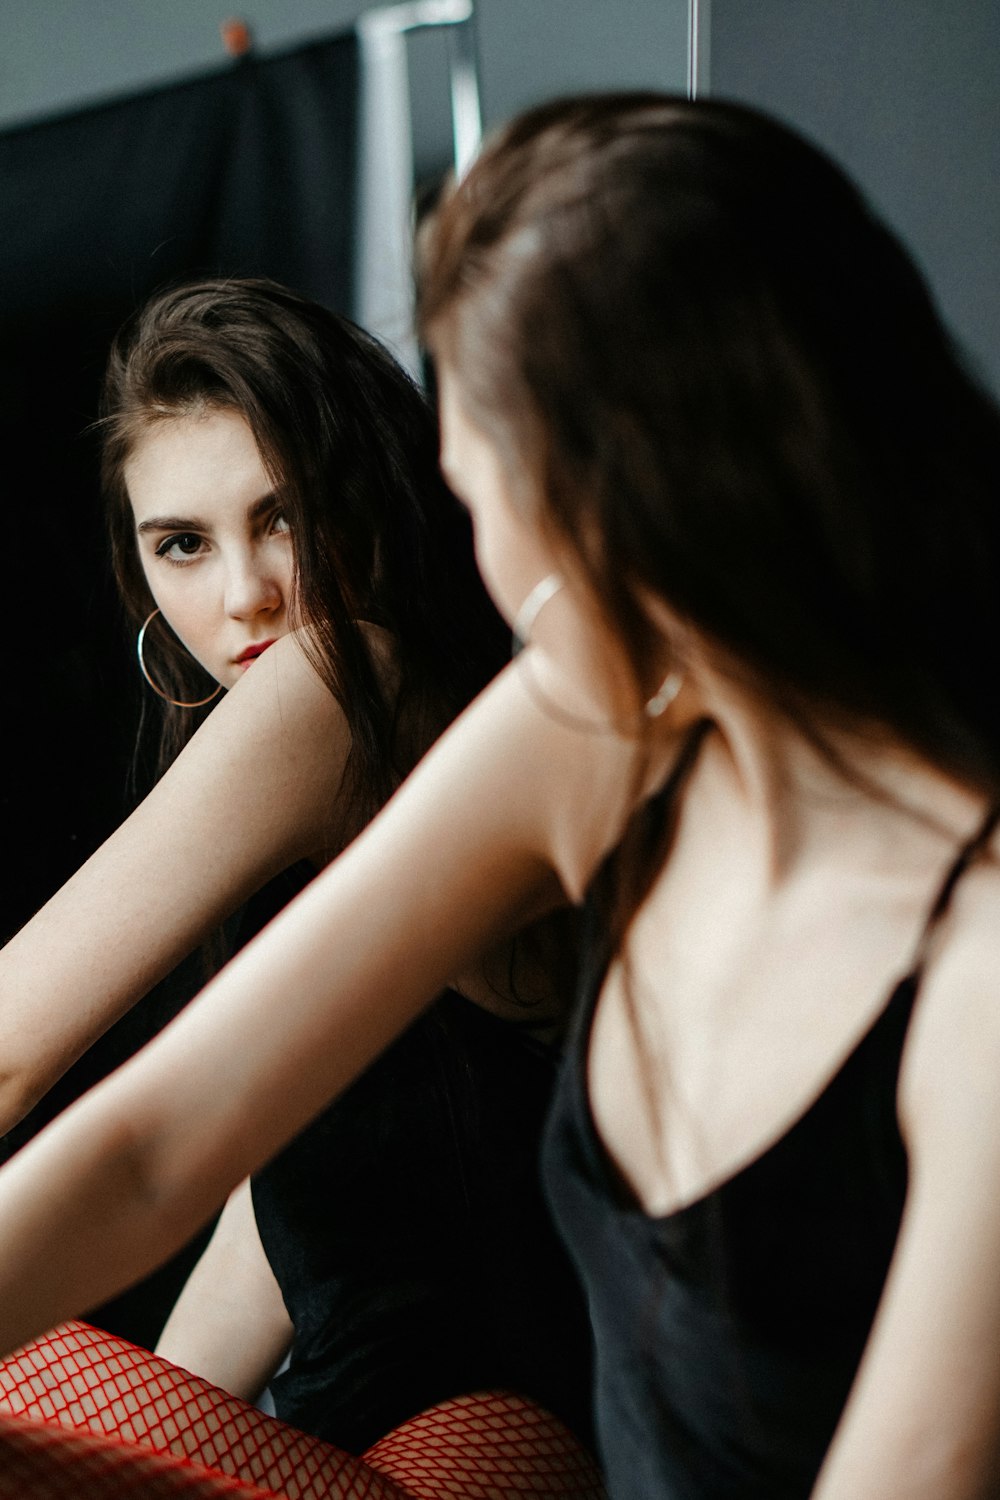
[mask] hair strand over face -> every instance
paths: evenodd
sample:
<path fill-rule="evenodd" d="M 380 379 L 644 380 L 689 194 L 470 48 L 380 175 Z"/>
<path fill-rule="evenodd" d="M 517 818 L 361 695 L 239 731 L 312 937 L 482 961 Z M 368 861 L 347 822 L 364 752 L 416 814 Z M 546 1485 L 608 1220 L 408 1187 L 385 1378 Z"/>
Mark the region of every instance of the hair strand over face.
<path fill-rule="evenodd" d="M 141 566 L 125 479 L 128 459 L 145 433 L 159 422 L 220 410 L 236 412 L 247 422 L 291 529 L 295 556 L 293 616 L 302 626 L 317 667 L 344 710 L 352 737 L 344 805 L 351 808 L 348 838 L 374 813 L 432 738 L 487 680 L 499 663 L 503 633 L 475 572 L 466 518 L 439 476 L 436 424 L 420 392 L 384 349 L 355 325 L 271 282 L 259 280 L 204 280 L 167 289 L 149 301 L 117 338 L 108 363 L 102 407 L 102 470 L 115 572 L 129 616 L 137 627 L 154 606 Z M 192 690 L 190 660 L 165 626 L 153 640 L 158 680 L 179 699 L 204 695 Z M 399 689 L 390 700 L 365 642 L 364 621 L 386 628 L 394 642 Z M 170 709 L 164 716 L 160 763 L 165 768 L 203 716 Z"/>

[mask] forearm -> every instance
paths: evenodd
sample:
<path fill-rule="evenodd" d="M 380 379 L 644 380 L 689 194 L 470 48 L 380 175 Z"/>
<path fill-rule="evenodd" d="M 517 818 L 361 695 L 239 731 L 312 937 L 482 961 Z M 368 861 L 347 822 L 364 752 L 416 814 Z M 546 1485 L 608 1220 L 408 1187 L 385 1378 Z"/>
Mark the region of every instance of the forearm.
<path fill-rule="evenodd" d="M 210 1242 L 190 1276 L 163 1330 L 156 1352 L 227 1391 L 250 1401 L 256 1400 L 290 1348 L 294 1331 L 257 1232 L 249 1182 L 245 1182 L 231 1195 Z"/>
<path fill-rule="evenodd" d="M 4 1350 L 120 1290 L 167 1257 L 213 1212 L 234 1186 L 291 1139 L 404 1029 L 454 975 L 465 971 L 480 954 L 556 903 L 564 888 L 550 859 L 547 819 L 553 764 L 565 767 L 558 784 L 575 842 L 597 781 L 575 738 L 566 757 L 552 754 L 569 731 L 553 730 L 511 679 L 505 677 L 428 755 L 394 799 L 347 850 L 218 976 L 153 1043 L 31 1144 L 0 1175 L 0 1337 Z"/>
<path fill-rule="evenodd" d="M 6 1134 L 32 1109 L 84 1052 L 204 940 L 223 917 L 248 894 L 249 878 L 225 894 L 221 880 L 203 880 L 195 851 L 190 851 L 187 879 L 179 868 L 162 886 L 148 879 L 139 859 L 118 859 L 122 849 L 135 854 L 138 841 L 131 829 L 106 845 L 0 953 L 0 1135 Z M 142 859 L 148 864 L 151 850 L 164 845 L 153 836 Z M 189 994 L 205 979 L 192 970 Z"/>
<path fill-rule="evenodd" d="M 163 1036 L 60 1117 L 0 1172 L 0 1356 L 63 1320 L 109 1298 L 165 1260 L 215 1211 L 232 1187 L 296 1133 L 330 1096 L 346 1085 L 440 988 L 442 975 L 393 988 L 381 965 L 366 979 L 377 934 L 367 931 L 347 963 L 348 929 L 358 925 L 358 909 L 343 929 L 326 932 L 322 904 L 311 902 L 278 920 L 284 942 L 274 927 L 240 956 Z M 339 958 L 344 985 L 336 999 L 329 992 Z M 383 1009 L 377 1000 L 388 992 L 393 1003 Z M 275 1006 L 280 1005 L 282 1025 L 276 1028 Z"/>
<path fill-rule="evenodd" d="M 128 1106 L 107 1109 L 104 1085 L 62 1115 L 0 1172 L 0 1351 L 5 1354 L 53 1325 L 119 1292 L 171 1255 L 218 1206 L 218 1192 L 196 1190 L 158 1196 L 146 1172 L 143 1154 L 130 1125 Z"/>

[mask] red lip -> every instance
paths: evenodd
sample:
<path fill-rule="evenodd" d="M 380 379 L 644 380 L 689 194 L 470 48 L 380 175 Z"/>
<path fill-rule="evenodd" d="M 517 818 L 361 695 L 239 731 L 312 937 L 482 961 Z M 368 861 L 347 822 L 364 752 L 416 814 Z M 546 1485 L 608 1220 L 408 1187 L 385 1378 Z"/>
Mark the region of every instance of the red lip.
<path fill-rule="evenodd" d="M 255 660 L 269 648 L 274 643 L 276 638 L 272 638 L 262 642 L 251 644 L 235 660 L 238 665 L 247 666 Z"/>

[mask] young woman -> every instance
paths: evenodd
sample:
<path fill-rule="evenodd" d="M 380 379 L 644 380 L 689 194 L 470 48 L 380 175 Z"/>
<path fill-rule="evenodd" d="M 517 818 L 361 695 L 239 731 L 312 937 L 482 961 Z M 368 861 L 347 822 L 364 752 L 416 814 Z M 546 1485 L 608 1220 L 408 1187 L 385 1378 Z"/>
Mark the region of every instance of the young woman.
<path fill-rule="evenodd" d="M 85 1046 L 199 943 L 210 960 L 224 940 L 238 946 L 359 831 L 440 730 L 487 679 L 507 638 L 475 573 L 467 520 L 439 477 L 436 426 L 420 394 L 380 346 L 349 323 L 271 283 L 231 281 L 187 284 L 156 297 L 117 341 L 108 368 L 101 433 L 116 578 L 138 634 L 138 663 L 162 714 L 161 780 L 122 828 L 0 955 L 4 1125 L 8 1127 Z M 503 1386 L 527 1393 L 574 1420 L 584 1420 L 588 1334 L 575 1283 L 546 1217 L 537 1172 L 538 1137 L 554 1069 L 544 1039 L 557 1020 L 555 987 L 532 976 L 521 951 L 454 979 L 479 1005 L 452 988 L 349 1093 L 234 1195 L 163 1336 L 162 1352 L 239 1396 L 255 1397 L 291 1349 L 273 1393 L 281 1417 L 356 1453 L 440 1398 Z M 238 1030 L 215 1060 L 221 1077 L 244 1042 Z M 272 1025 L 279 1029 L 285 997 L 276 993 Z"/>
<path fill-rule="evenodd" d="M 1000 914 L 994 807 L 1000 799 L 1000 708 L 985 668 L 1000 633 L 1000 416 L 959 365 L 912 263 L 832 164 L 781 127 L 738 107 L 645 95 L 565 102 L 515 121 L 445 201 L 427 247 L 423 323 L 440 368 L 444 469 L 472 509 L 480 567 L 497 602 L 529 645 L 436 746 L 360 838 L 208 987 L 180 1021 L 0 1175 L 0 1326 L 10 1347 L 151 1263 L 207 1213 L 215 1195 L 280 1146 L 486 944 L 551 904 L 586 901 L 590 924 L 580 1023 L 546 1146 L 549 1190 L 587 1286 L 597 1343 L 597 1420 L 612 1493 L 630 1497 L 814 1496 L 818 1500 L 985 1500 L 1000 1478 L 1000 1198 L 1000 1024 L 994 996 Z M 220 1087 L 212 1059 L 237 1028 L 245 1041 Z M 285 997 L 280 1036 L 270 1023 L 277 991 Z M 434 881 L 414 879 L 433 849 Z"/>

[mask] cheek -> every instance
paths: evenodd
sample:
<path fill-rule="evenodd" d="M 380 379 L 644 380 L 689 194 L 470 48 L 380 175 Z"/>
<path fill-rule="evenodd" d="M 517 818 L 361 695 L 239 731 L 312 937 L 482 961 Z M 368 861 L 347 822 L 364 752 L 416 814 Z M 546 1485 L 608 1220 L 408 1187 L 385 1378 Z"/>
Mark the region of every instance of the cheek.
<path fill-rule="evenodd" d="M 154 602 L 158 605 L 160 604 L 159 596 L 159 592 L 156 585 L 158 581 L 153 570 L 149 565 L 144 554 L 140 553 L 138 556 L 139 566 L 146 583 Z"/>
<path fill-rule="evenodd" d="M 485 584 L 498 609 L 509 624 L 513 623 L 525 599 L 541 578 L 558 569 L 556 556 L 534 529 L 529 527 L 506 507 L 489 509 L 484 507 L 474 514 L 474 534 L 476 561 Z"/>
<path fill-rule="evenodd" d="M 186 573 L 173 574 L 165 567 L 149 566 L 145 558 L 140 556 L 141 566 L 155 606 L 160 610 L 161 616 L 188 651 L 210 671 L 205 661 L 206 649 L 210 644 L 205 604 L 198 587 L 192 587 L 192 581 Z"/>
<path fill-rule="evenodd" d="M 180 618 L 185 614 L 184 603 L 184 592 L 175 586 L 166 567 L 151 566 L 143 556 L 140 564 L 154 603 L 172 626 L 175 624 L 175 617 Z"/>
<path fill-rule="evenodd" d="M 296 577 L 296 561 L 293 542 L 289 539 L 276 539 L 274 544 L 277 549 L 277 562 L 275 566 L 275 574 L 278 579 L 286 605 L 290 604 L 295 593 Z"/>

